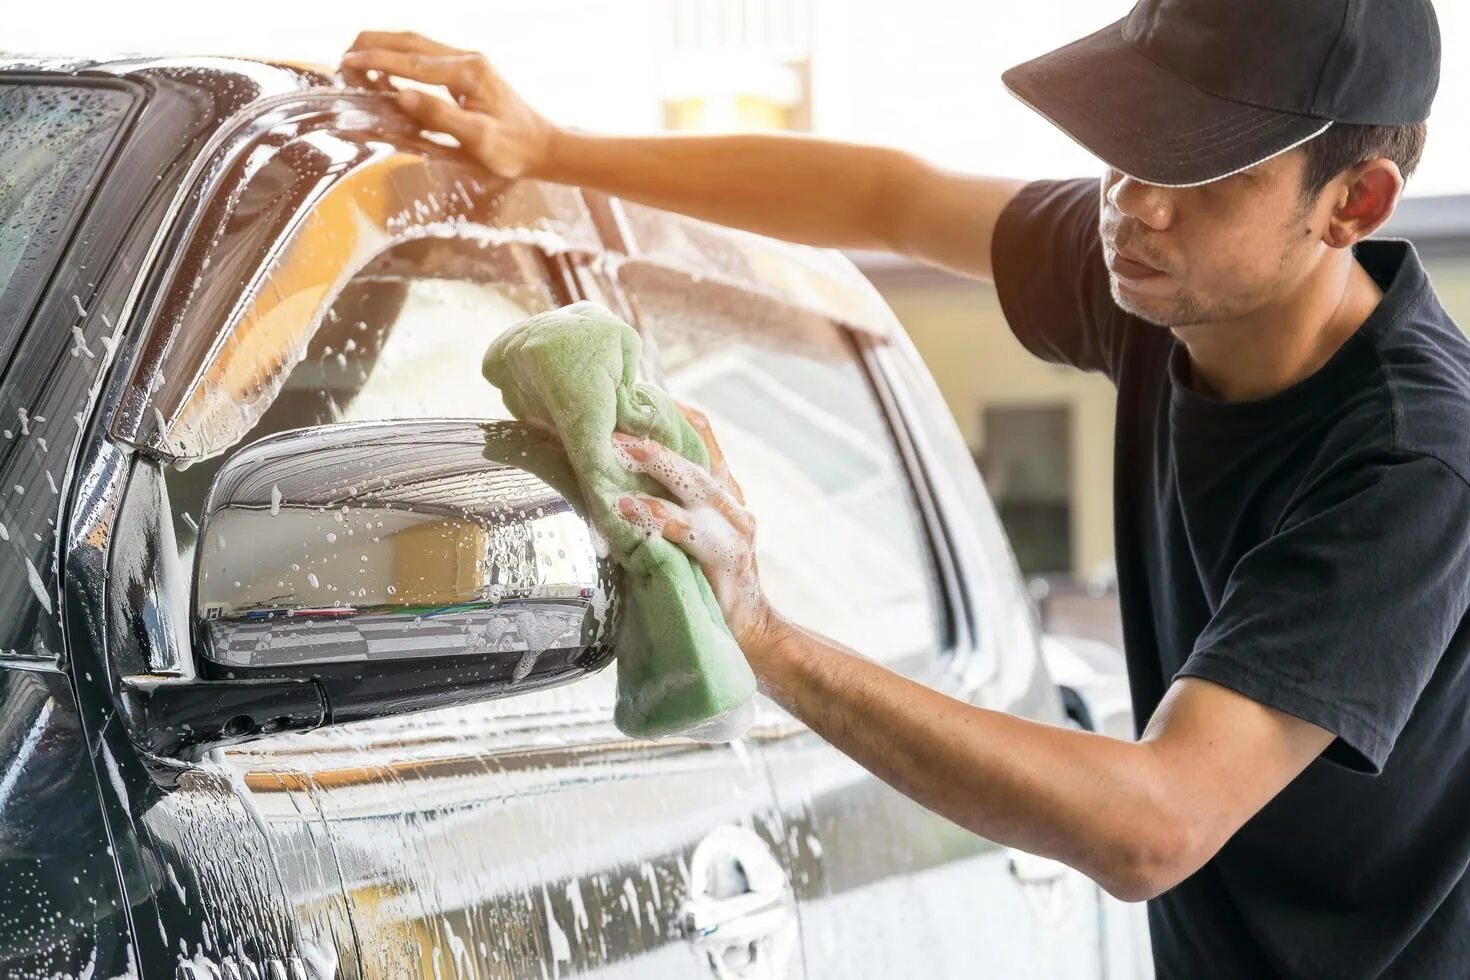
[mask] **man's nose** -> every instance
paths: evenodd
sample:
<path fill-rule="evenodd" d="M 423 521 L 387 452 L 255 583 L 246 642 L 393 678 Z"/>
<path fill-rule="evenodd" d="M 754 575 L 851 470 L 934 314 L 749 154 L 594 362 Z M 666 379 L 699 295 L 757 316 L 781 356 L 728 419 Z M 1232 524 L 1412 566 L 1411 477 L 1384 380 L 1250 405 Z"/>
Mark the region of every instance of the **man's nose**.
<path fill-rule="evenodd" d="M 1109 204 L 1118 212 L 1139 221 L 1155 232 L 1166 230 L 1172 221 L 1173 207 L 1168 188 L 1139 181 L 1127 175 L 1123 175 L 1108 188 L 1106 195 Z"/>

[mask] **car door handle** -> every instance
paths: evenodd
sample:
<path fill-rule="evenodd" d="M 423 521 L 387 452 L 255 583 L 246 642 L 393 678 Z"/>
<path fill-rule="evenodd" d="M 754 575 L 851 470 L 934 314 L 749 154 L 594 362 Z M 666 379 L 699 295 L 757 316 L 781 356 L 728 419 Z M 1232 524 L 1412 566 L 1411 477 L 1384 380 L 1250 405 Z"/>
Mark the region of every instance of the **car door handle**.
<path fill-rule="evenodd" d="M 797 925 L 794 896 L 786 872 L 764 841 L 748 829 L 730 826 L 717 828 L 696 847 L 690 865 L 689 895 L 678 916 L 677 927 L 717 980 L 779 980 L 796 972 Z"/>
<path fill-rule="evenodd" d="M 1070 870 L 1067 865 L 1053 859 L 1043 857 L 1012 848 L 1008 850 L 1010 874 L 1021 885 L 1045 885 L 1061 880 Z"/>
<path fill-rule="evenodd" d="M 1074 872 L 1066 865 L 1058 861 L 1011 848 L 1007 849 L 1010 875 L 1019 886 L 1028 905 L 1035 916 L 1042 921 L 1051 924 L 1059 923 L 1066 918 L 1072 904 L 1072 883 L 1069 879 Z"/>
<path fill-rule="evenodd" d="M 720 938 L 768 931 L 764 927 L 768 920 L 775 925 L 789 912 L 789 892 L 783 889 L 775 892 L 752 892 L 720 900 L 695 899 L 687 903 L 683 911 L 682 932 L 690 940 Z"/>

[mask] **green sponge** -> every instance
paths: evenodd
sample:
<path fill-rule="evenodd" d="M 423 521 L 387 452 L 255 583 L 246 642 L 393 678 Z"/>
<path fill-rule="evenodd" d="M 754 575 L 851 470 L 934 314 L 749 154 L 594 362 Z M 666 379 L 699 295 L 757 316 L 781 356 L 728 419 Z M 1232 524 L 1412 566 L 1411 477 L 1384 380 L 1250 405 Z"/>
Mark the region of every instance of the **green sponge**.
<path fill-rule="evenodd" d="M 635 380 L 642 344 L 634 330 L 597 303 L 581 302 L 523 320 L 496 339 L 483 357 L 483 375 L 501 391 L 506 406 L 519 420 L 548 427 L 559 434 L 579 486 L 584 514 L 605 537 L 612 558 L 624 571 L 624 609 L 617 638 L 618 688 L 614 722 L 627 735 L 646 739 L 680 735 L 708 741 L 727 741 L 743 734 L 753 715 L 754 676 L 726 624 L 709 585 L 698 565 L 676 546 L 660 537 L 649 537 L 616 513 L 617 496 L 630 491 L 666 495 L 658 483 L 619 464 L 610 438 L 614 430 L 654 439 L 707 469 L 710 461 L 702 441 L 665 392 Z"/>

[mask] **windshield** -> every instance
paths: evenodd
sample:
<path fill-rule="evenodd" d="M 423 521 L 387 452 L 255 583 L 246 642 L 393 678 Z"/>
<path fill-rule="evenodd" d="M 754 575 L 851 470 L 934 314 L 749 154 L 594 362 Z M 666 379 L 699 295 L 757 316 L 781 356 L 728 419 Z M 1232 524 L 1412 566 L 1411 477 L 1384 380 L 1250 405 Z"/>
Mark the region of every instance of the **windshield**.
<path fill-rule="evenodd" d="M 0 363 L 7 357 L 56 265 L 97 176 L 106 163 L 108 151 L 133 99 L 129 91 L 89 85 L 0 82 Z"/>

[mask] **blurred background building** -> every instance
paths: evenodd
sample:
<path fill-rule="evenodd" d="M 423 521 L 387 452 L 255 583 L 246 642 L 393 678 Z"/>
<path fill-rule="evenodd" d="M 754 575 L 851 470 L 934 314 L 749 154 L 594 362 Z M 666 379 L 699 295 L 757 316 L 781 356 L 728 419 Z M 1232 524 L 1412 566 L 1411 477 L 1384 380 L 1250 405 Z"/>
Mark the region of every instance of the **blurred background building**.
<path fill-rule="evenodd" d="M 95 0 L 73 0 L 64 17 L 43 5 L 10 5 L 2 45 L 11 52 L 98 55 L 128 52 L 232 54 L 333 64 L 359 29 L 409 29 L 486 53 L 531 101 L 559 122 L 595 130 L 622 132 L 784 130 L 899 146 L 956 169 L 1026 177 L 1096 175 L 1098 162 L 1007 95 L 998 79 L 1002 69 L 1096 28 L 1127 12 L 1131 0 L 1040 0 L 1025 4 L 957 4 L 949 0 L 549 0 L 483 0 L 415 5 L 363 0 L 348 6 L 259 0 L 248 6 L 211 7 L 184 0 L 153 0 L 147 10 Z M 888 299 L 924 353 L 995 497 L 1026 573 L 1105 587 L 1112 571 L 1112 388 L 1106 380 L 1039 363 L 1010 339 L 991 288 L 882 254 L 853 256 Z M 1438 11 L 1444 36 L 1443 79 L 1425 160 L 1390 231 L 1415 239 L 1452 314 L 1470 326 L 1470 88 L 1470 4 L 1440 0 Z"/>

